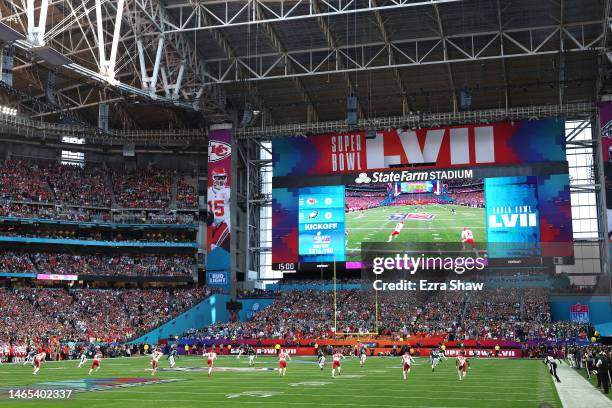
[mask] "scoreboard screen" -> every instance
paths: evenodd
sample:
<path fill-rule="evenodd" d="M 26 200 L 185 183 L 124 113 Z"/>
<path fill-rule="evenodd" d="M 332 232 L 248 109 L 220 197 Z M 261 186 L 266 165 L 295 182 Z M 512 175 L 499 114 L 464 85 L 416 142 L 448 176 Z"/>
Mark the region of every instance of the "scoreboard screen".
<path fill-rule="evenodd" d="M 413 130 L 402 129 L 378 131 L 374 139 L 361 132 L 273 140 L 273 231 L 272 246 L 273 268 L 285 272 L 311 269 L 333 262 L 341 269 L 360 268 L 363 264 L 363 245 L 397 243 L 460 244 L 466 230 L 473 236 L 473 250 L 486 256 L 491 264 L 522 266 L 538 266 L 573 262 L 572 224 L 568 169 L 565 153 L 564 121 L 555 119 L 534 121 Z M 285 160 L 298 155 L 302 160 Z"/>

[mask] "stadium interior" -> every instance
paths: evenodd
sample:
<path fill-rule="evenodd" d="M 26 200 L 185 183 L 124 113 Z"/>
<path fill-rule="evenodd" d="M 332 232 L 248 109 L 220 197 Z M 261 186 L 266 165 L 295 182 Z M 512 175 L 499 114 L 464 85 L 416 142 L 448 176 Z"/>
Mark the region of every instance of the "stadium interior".
<path fill-rule="evenodd" d="M 43 408 L 60 398 L 67 408 L 116 406 L 221 407 L 256 406 L 455 407 L 611 407 L 612 355 L 612 0 L 0 0 L 0 408 L 33 399 Z"/>

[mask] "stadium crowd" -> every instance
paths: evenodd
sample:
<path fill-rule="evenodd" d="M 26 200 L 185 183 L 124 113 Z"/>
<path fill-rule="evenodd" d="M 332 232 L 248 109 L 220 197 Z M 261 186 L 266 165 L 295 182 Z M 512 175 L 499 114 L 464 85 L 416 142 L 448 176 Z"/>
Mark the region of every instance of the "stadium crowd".
<path fill-rule="evenodd" d="M 197 197 L 195 188 L 182 177 L 171 171 L 139 168 L 135 169 L 110 169 L 103 167 L 65 165 L 53 162 L 39 163 L 27 160 L 8 159 L 0 162 L 0 199 L 4 202 L 14 203 L 20 205 L 35 203 L 47 203 L 85 207 L 109 208 L 113 203 L 113 197 L 119 207 L 126 208 L 168 208 L 173 198 L 173 181 L 176 177 L 176 193 L 175 200 L 178 209 L 197 208 Z M 35 210 L 44 213 L 44 209 L 39 206 L 30 206 L 29 211 Z"/>
<path fill-rule="evenodd" d="M 127 289 L 121 290 L 63 289 L 0 288 L 0 340 L 22 342 L 28 339 L 36 343 L 55 336 L 60 340 L 79 341 L 98 341 L 119 342 L 128 340 L 161 324 L 194 305 L 199 301 L 212 293 L 209 289 L 201 288 L 167 290 L 161 289 Z"/>
<path fill-rule="evenodd" d="M 39 218 L 66 221 L 95 222 L 134 223 L 171 224 L 186 224 L 193 223 L 196 218 L 194 212 L 158 211 L 138 211 L 99 209 L 61 205 L 39 204 L 26 204 L 4 201 L 0 201 L 0 217 Z"/>
<path fill-rule="evenodd" d="M 192 276 L 192 267 L 195 261 L 194 256 L 184 255 L 135 255 L 69 254 L 41 252 L 27 252 L 1 251 L 0 256 L 0 272 L 24 272 L 54 274 L 87 275 L 118 276 Z"/>
<path fill-rule="evenodd" d="M 543 289 L 506 289 L 485 289 L 477 294 L 457 291 L 439 291 L 432 294 L 403 292 L 382 292 L 378 294 L 378 334 L 398 339 L 413 336 L 443 336 L 452 341 L 477 340 L 507 340 L 522 341 L 548 339 L 553 341 L 579 338 L 586 335 L 583 325 L 567 322 L 551 322 L 547 291 Z M 232 322 L 213 325 L 203 329 L 189 331 L 186 335 L 193 338 L 280 338 L 287 340 L 303 338 L 329 338 L 334 336 L 333 292 L 328 291 L 309 290 L 301 291 L 281 292 L 270 306 L 253 315 L 247 322 Z M 376 332 L 375 301 L 373 292 L 353 289 L 337 291 L 337 331 L 352 333 L 369 333 Z"/>

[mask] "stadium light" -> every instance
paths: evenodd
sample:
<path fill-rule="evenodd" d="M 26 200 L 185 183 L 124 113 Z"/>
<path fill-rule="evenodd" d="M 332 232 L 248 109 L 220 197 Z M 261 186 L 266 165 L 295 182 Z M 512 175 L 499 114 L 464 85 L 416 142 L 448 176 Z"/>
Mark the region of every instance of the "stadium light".
<path fill-rule="evenodd" d="M 0 106 L 0 113 L 4 114 L 5 115 L 16 116 L 17 114 L 17 109 L 6 106 Z"/>

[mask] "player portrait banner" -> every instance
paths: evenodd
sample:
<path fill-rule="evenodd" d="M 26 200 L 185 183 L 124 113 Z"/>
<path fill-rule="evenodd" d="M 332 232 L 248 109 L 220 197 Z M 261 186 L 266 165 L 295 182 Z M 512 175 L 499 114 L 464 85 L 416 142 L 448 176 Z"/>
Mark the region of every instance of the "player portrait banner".
<path fill-rule="evenodd" d="M 231 169 L 231 153 L 232 129 L 227 125 L 214 125 L 209 132 L 208 157 L 207 220 L 207 237 L 206 241 L 207 249 L 206 267 L 207 273 L 207 283 L 212 278 L 211 282 L 215 280 L 221 280 L 221 276 L 225 277 L 225 283 L 221 287 L 229 288 L 230 250 L 230 207 Z"/>
<path fill-rule="evenodd" d="M 599 107 L 600 128 L 601 136 L 602 155 L 605 181 L 606 201 L 608 241 L 612 243 L 612 101 L 601 103 Z"/>
<path fill-rule="evenodd" d="M 544 119 L 540 120 L 443 127 L 426 129 L 411 129 L 407 128 L 380 130 L 370 136 L 364 131 L 325 134 L 307 137 L 281 138 L 273 139 L 273 177 L 304 176 L 355 173 L 414 165 L 445 168 L 485 166 L 502 166 L 560 161 L 566 161 L 565 148 L 564 119 Z M 300 160 L 287 160 L 288 157 L 300 157 Z"/>

